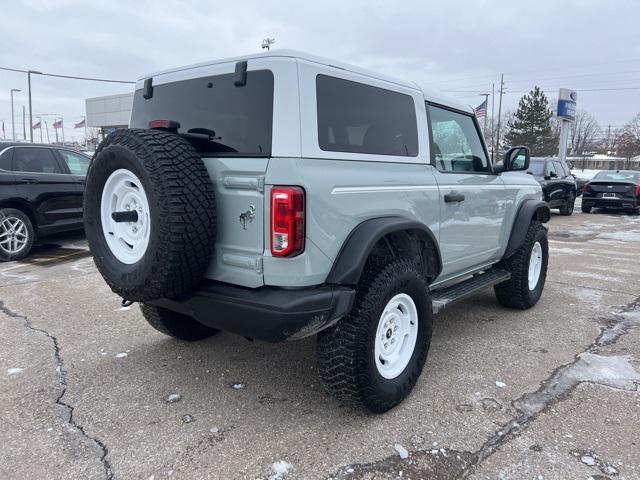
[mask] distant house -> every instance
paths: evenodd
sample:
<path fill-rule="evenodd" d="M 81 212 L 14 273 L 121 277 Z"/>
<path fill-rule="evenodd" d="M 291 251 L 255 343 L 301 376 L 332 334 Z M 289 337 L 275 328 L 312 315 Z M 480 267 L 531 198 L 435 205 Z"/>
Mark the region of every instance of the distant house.
<path fill-rule="evenodd" d="M 633 157 L 629 160 L 627 158 L 602 154 L 593 154 L 578 157 L 576 156 L 567 157 L 567 160 L 572 167 L 576 169 L 610 170 L 640 170 L 640 156 Z"/>

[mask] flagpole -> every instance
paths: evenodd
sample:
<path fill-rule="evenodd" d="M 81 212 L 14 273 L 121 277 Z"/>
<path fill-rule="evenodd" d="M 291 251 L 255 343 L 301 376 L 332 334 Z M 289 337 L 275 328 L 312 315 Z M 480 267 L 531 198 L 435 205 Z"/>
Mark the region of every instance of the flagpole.
<path fill-rule="evenodd" d="M 41 143 L 43 143 L 42 130 L 42 119 L 43 118 L 39 117 L 39 122 L 40 138 Z"/>
<path fill-rule="evenodd" d="M 65 140 L 64 123 L 63 118 L 61 115 L 61 120 L 62 138 L 62 146 L 66 145 L 65 144 Z"/>
<path fill-rule="evenodd" d="M 45 124 L 47 139 L 47 143 L 50 144 L 50 140 L 48 128 L 48 125 L 45 119 Z"/>
<path fill-rule="evenodd" d="M 491 114 L 492 112 L 491 121 L 491 143 L 492 147 L 491 156 L 492 164 L 494 160 L 494 152 L 495 148 L 494 137 L 494 129 L 495 107 L 495 83 L 492 83 L 492 107 Z"/>
<path fill-rule="evenodd" d="M 488 98 L 490 94 L 486 93 L 480 94 L 480 96 L 485 96 L 485 101 L 483 102 L 485 106 L 484 126 L 483 127 L 483 136 L 486 135 L 487 120 L 488 104 Z"/>

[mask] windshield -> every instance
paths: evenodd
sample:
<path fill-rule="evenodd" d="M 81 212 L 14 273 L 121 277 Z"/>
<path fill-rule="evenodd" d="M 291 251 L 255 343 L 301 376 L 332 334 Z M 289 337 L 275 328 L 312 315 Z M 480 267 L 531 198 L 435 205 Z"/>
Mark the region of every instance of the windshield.
<path fill-rule="evenodd" d="M 544 170 L 545 162 L 534 162 L 532 161 L 529 166 L 529 169 L 526 171 L 536 176 L 543 176 L 544 172 Z"/>
<path fill-rule="evenodd" d="M 273 99 L 274 81 L 272 72 L 268 70 L 247 71 L 246 85 L 234 86 L 235 74 L 228 74 L 205 77 L 158 85 L 153 87 L 153 96 L 149 99 L 144 99 L 142 89 L 135 91 L 131 123 L 131 128 L 147 128 L 151 120 L 171 120 L 180 123 L 179 133 L 184 135 L 200 153 L 213 153 L 227 155 L 269 156 L 271 152 L 273 111 Z"/>
<path fill-rule="evenodd" d="M 604 171 L 597 174 L 594 178 L 596 180 L 602 180 L 625 181 L 629 181 L 638 182 L 640 178 L 640 174 L 633 172 L 612 172 Z"/>

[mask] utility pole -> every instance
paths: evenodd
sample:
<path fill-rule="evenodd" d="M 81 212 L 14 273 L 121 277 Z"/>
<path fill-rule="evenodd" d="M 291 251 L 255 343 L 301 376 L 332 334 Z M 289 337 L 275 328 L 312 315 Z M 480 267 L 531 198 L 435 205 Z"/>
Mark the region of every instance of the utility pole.
<path fill-rule="evenodd" d="M 48 128 L 48 125 L 45 119 L 45 124 L 47 140 L 47 143 L 50 144 L 50 140 Z"/>
<path fill-rule="evenodd" d="M 40 138 L 40 143 L 43 143 L 42 128 L 42 119 L 43 118 L 39 117 L 39 122 Z"/>
<path fill-rule="evenodd" d="M 26 122 L 25 107 L 23 104 L 22 108 L 23 116 L 23 135 L 25 142 L 26 140 Z M 32 132 L 32 130 L 30 127 L 30 132 Z M 31 142 L 32 140 L 32 134 L 31 136 Z"/>
<path fill-rule="evenodd" d="M 495 140 L 494 133 L 494 129 L 495 107 L 495 83 L 492 83 L 492 98 L 491 121 L 491 159 L 492 163 L 494 162 Z"/>
<path fill-rule="evenodd" d="M 14 98 L 13 96 L 14 92 L 19 92 L 22 90 L 18 89 L 12 89 L 10 90 L 11 102 L 11 108 L 12 128 L 12 140 L 15 141 L 16 139 L 15 130 L 15 126 L 14 105 Z"/>
<path fill-rule="evenodd" d="M 499 99 L 499 105 L 497 125 L 496 140 L 496 149 L 499 149 L 500 134 L 501 124 L 501 115 L 502 99 L 504 91 L 504 74 L 501 74 L 501 77 L 499 93 L 500 94 Z"/>

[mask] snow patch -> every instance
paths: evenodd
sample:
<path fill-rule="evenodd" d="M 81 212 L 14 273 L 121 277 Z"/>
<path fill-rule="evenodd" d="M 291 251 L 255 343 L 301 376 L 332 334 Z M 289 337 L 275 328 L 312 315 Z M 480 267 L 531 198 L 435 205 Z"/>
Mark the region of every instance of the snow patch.
<path fill-rule="evenodd" d="M 168 395 L 164 399 L 166 403 L 175 403 L 181 400 L 181 395 L 177 393 L 173 393 Z"/>
<path fill-rule="evenodd" d="M 238 390 L 246 388 L 246 384 L 242 383 L 234 383 L 233 385 L 232 383 L 232 388 Z"/>
<path fill-rule="evenodd" d="M 7 374 L 11 376 L 17 375 L 24 371 L 24 368 L 20 368 L 16 367 L 17 368 L 11 368 L 7 369 Z"/>
<path fill-rule="evenodd" d="M 604 239 L 621 241 L 630 242 L 640 242 L 640 232 L 636 231 L 622 231 L 618 232 L 607 232 L 599 234 L 598 238 Z"/>
<path fill-rule="evenodd" d="M 275 473 L 269 477 L 269 480 L 280 480 L 287 476 L 293 470 L 293 466 L 289 462 L 282 460 L 272 463 L 272 471 Z"/>
<path fill-rule="evenodd" d="M 409 453 L 403 446 L 399 444 L 396 444 L 395 443 L 394 448 L 400 457 L 401 459 L 405 459 L 409 457 Z"/>
<path fill-rule="evenodd" d="M 125 352 L 120 352 L 115 355 L 115 358 L 123 358 L 128 356 L 129 355 Z"/>
<path fill-rule="evenodd" d="M 495 384 L 497 388 L 503 388 L 507 387 L 507 384 L 501 381 L 496 381 Z"/>

